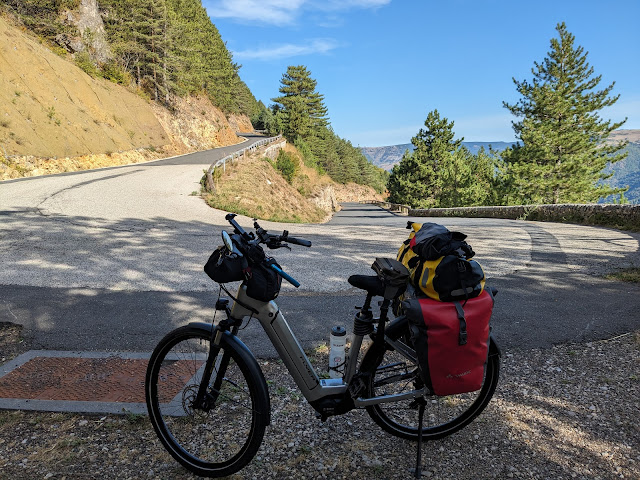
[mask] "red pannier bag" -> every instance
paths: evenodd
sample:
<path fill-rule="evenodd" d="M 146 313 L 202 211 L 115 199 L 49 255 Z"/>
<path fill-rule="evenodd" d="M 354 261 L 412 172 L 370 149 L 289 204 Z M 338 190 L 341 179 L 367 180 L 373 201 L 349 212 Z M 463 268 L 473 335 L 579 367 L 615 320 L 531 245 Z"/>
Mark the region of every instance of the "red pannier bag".
<path fill-rule="evenodd" d="M 403 301 L 402 305 L 409 322 L 412 341 L 417 354 L 421 376 L 427 387 L 436 395 L 443 396 L 476 391 L 482 387 L 488 355 L 490 338 L 490 322 L 494 301 L 493 297 L 488 290 L 484 290 L 479 296 L 465 301 L 442 302 L 426 298 L 415 298 Z"/>

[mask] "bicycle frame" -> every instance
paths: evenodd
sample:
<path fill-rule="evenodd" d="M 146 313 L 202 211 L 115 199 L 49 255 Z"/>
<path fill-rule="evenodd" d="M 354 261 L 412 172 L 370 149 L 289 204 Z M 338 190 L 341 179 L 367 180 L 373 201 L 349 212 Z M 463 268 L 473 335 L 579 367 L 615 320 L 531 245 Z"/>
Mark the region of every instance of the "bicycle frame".
<path fill-rule="evenodd" d="M 258 319 L 277 352 L 303 395 L 309 403 L 315 402 L 324 398 L 350 397 L 347 392 L 349 383 L 354 372 L 358 357 L 362 337 L 352 345 L 352 351 L 345 366 L 346 377 L 335 379 L 320 379 L 276 303 L 272 301 L 266 303 L 253 299 L 246 294 L 246 287 L 242 284 L 238 289 L 236 299 L 231 310 L 231 318 L 236 319 L 241 319 L 247 316 L 253 316 Z M 429 392 L 427 388 L 399 394 L 375 397 L 371 398 L 359 398 L 353 399 L 354 406 L 361 407 L 419 397 Z M 406 349 L 398 351 L 409 359 L 415 361 L 415 351 L 412 356 Z M 256 310 L 257 314 L 246 308 L 241 303 Z M 391 343 L 396 343 L 391 340 L 386 339 Z"/>

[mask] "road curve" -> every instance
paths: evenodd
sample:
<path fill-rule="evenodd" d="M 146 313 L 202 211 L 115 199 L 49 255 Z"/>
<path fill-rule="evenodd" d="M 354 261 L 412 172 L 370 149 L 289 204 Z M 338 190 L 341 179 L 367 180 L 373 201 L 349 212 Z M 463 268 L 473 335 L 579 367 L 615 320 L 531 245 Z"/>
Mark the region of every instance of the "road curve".
<path fill-rule="evenodd" d="M 0 182 L 0 321 L 20 322 L 35 348 L 82 350 L 149 350 L 168 329 L 191 320 L 208 320 L 213 312 L 215 286 L 202 271 L 202 265 L 219 241 L 220 231 L 225 228 L 224 213 L 210 208 L 195 193 L 204 169 L 234 147 L 228 147 L 143 164 Z M 602 279 L 604 272 L 640 262 L 640 235 L 593 227 L 492 219 L 430 219 L 466 233 L 491 282 L 500 289 L 494 322 L 495 334 L 507 348 L 544 347 L 562 342 L 603 338 L 639 327 L 640 287 Z M 377 256 L 393 256 L 406 234 L 407 217 L 396 216 L 371 205 L 349 204 L 324 225 L 289 225 L 261 222 L 270 231 L 289 229 L 293 235 L 313 240 L 312 249 L 277 250 L 276 256 L 285 269 L 304 284 L 299 291 L 286 285 L 278 302 L 304 345 L 325 339 L 332 324 L 350 325 L 353 308 L 361 299 L 345 280 L 350 274 L 370 272 L 369 266 Z M 262 355 L 270 354 L 257 325 L 252 325 L 242 334 L 247 342 Z M 240 217 L 240 223 L 249 228 L 251 220 Z"/>

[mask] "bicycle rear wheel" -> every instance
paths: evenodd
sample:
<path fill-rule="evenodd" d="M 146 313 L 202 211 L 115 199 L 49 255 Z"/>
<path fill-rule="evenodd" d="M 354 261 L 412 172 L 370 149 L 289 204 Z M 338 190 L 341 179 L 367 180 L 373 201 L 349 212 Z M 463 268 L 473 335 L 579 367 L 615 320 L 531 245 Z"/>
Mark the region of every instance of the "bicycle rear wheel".
<path fill-rule="evenodd" d="M 425 399 L 426 405 L 423 423 L 423 440 L 433 440 L 445 437 L 463 428 L 476 418 L 488 404 L 497 386 L 499 375 L 499 356 L 496 349 L 491 347 L 482 388 L 479 391 L 442 397 L 430 396 Z M 363 360 L 363 365 L 369 365 L 369 375 L 366 394 L 370 397 L 402 393 L 420 388 L 424 385 L 419 378 L 418 365 L 395 351 L 391 345 L 385 344 L 384 351 L 368 351 Z M 367 407 L 367 411 L 373 420 L 387 432 L 397 437 L 418 441 L 418 406 L 414 399 L 391 403 L 383 403 Z M 399 340 L 406 344 L 410 345 L 408 328 L 404 328 L 390 333 L 393 340 Z"/>
<path fill-rule="evenodd" d="M 170 332 L 158 345 L 151 356 L 147 370 L 145 390 L 150 419 L 159 438 L 171 455 L 186 468 L 199 475 L 209 477 L 223 477 L 238 471 L 248 464 L 259 449 L 270 414 L 269 398 L 265 380 L 253 356 L 233 337 L 227 334 L 223 335 L 221 346 L 214 363 L 214 369 L 207 387 L 207 405 L 196 406 L 195 401 L 211 346 L 211 327 L 190 324 Z"/>

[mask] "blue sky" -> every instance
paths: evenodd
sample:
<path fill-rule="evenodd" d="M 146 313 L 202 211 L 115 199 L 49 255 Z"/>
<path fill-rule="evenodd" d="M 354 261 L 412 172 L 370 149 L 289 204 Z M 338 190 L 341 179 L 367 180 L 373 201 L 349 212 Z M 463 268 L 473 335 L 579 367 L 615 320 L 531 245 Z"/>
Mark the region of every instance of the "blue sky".
<path fill-rule="evenodd" d="M 519 98 L 511 78 L 532 79 L 531 68 L 547 55 L 557 22 L 564 22 L 588 53 L 588 61 L 602 77 L 601 89 L 615 80 L 614 94 L 622 95 L 617 104 L 601 113 L 604 118 L 617 121 L 629 117 L 623 128 L 640 129 L 640 0 L 565 0 L 525 2 L 516 0 L 446 0 L 202 0 L 209 14 L 241 69 L 240 74 L 255 96 L 268 106 L 277 94 L 281 78 L 288 65 L 306 65 L 317 82 L 317 91 L 324 95 L 332 126 L 337 134 L 358 146 L 378 146 L 408 143 L 423 125 L 429 111 L 436 109 L 454 123 L 456 135 L 468 141 L 513 141 L 512 117 L 502 105 L 502 101 L 515 102 Z"/>

